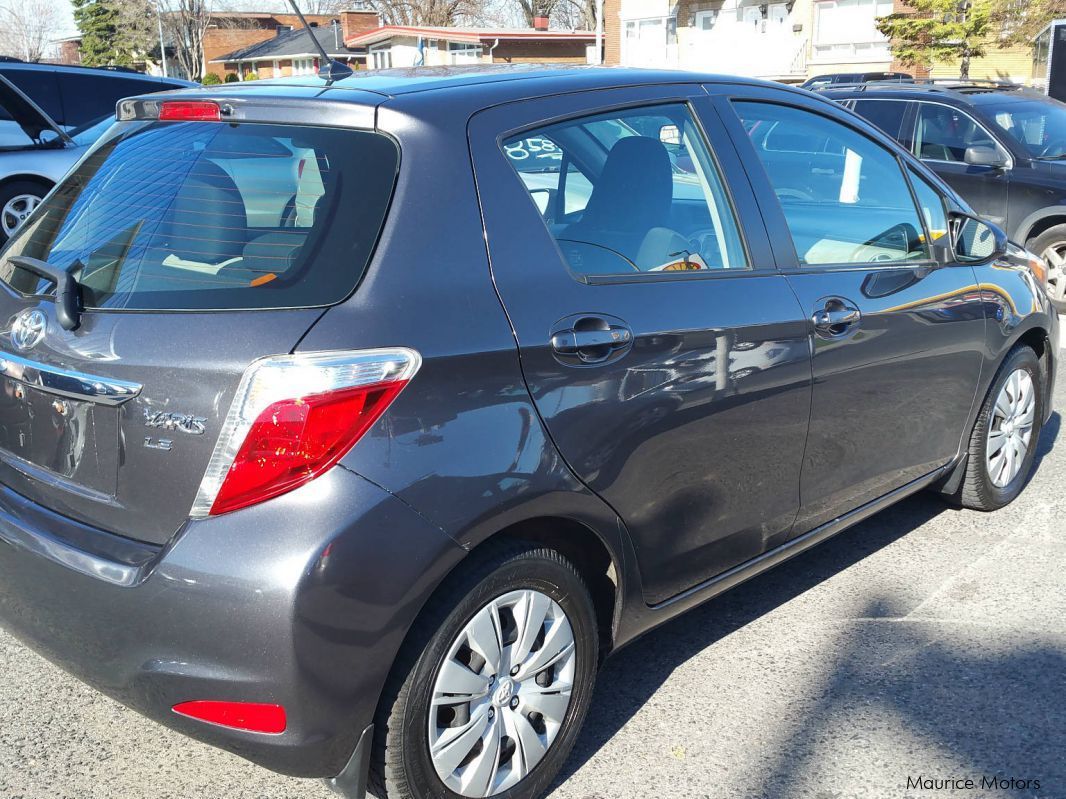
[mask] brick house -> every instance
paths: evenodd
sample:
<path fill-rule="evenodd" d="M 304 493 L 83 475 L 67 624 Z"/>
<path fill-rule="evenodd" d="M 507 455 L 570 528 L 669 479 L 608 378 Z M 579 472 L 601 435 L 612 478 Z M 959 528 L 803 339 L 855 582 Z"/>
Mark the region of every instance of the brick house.
<path fill-rule="evenodd" d="M 241 79 L 253 71 L 260 79 L 306 74 L 317 74 L 321 54 L 311 41 L 307 31 L 298 26 L 291 30 L 280 30 L 273 36 L 216 56 L 208 60 L 208 69 L 224 79 L 226 75 L 235 74 Z M 376 11 L 351 11 L 341 13 L 326 24 L 308 19 L 312 34 L 331 58 L 349 65 L 354 69 L 366 68 L 367 52 L 366 47 L 347 47 L 345 37 L 354 37 L 367 30 L 377 29 L 380 20 Z"/>
<path fill-rule="evenodd" d="M 588 31 L 560 31 L 534 28 L 502 29 L 462 27 L 390 26 L 376 28 L 345 39 L 347 47 L 367 48 L 369 68 L 378 68 L 485 63 L 589 63 L 596 34 Z"/>

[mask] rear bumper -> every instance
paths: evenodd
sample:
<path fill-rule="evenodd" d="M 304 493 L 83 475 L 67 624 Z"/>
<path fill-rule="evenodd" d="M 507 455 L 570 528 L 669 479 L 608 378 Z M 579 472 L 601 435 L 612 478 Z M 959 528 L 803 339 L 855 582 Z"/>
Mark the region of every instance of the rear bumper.
<path fill-rule="evenodd" d="M 440 579 L 465 553 L 459 545 L 392 495 L 339 466 L 307 486 L 263 505 L 187 525 L 170 546 L 158 550 L 78 525 L 0 487 L 0 623 L 28 645 L 105 694 L 174 729 L 291 776 L 332 778 L 350 763 L 361 733 L 371 724 L 382 686 L 410 623 Z M 177 703 L 197 699 L 278 703 L 286 707 L 287 729 L 277 736 L 232 730 L 179 716 L 170 709 Z"/>

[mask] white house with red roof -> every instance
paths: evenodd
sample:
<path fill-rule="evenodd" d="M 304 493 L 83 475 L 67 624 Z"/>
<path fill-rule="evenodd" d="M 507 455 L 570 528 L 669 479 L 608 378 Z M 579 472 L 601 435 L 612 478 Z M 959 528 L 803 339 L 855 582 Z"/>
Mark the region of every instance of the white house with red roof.
<path fill-rule="evenodd" d="M 378 68 L 496 63 L 589 63 L 594 53 L 595 32 L 586 31 L 531 28 L 512 29 L 387 25 L 348 37 L 344 43 L 349 49 L 367 48 L 367 64 L 370 69 Z"/>

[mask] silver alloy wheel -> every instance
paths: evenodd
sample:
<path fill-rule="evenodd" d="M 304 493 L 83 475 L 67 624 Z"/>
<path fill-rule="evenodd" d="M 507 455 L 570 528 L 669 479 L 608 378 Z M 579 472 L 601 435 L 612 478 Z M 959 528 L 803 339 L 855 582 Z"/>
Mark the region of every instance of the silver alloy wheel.
<path fill-rule="evenodd" d="M 558 735 L 570 704 L 576 663 L 576 646 L 570 622 L 559 603 L 535 590 L 517 590 L 498 597 L 476 613 L 452 643 L 433 684 L 428 727 L 429 750 L 436 773 L 448 788 L 465 797 L 490 797 L 514 787 L 539 764 Z"/>
<path fill-rule="evenodd" d="M 11 198 L 0 211 L 0 224 L 6 236 L 11 237 L 41 201 L 41 197 L 30 194 L 20 194 Z"/>
<path fill-rule="evenodd" d="M 989 426 L 986 447 L 986 467 L 990 479 L 996 487 L 1003 488 L 1012 482 L 1020 472 L 1028 450 L 1034 426 L 1036 410 L 1036 396 L 1032 377 L 1026 369 L 1016 369 L 1006 380 L 996 400 Z"/>
<path fill-rule="evenodd" d="M 1048 266 L 1047 284 L 1047 294 L 1054 301 L 1060 303 L 1066 302 L 1066 242 L 1057 242 L 1041 252 L 1041 257 Z"/>

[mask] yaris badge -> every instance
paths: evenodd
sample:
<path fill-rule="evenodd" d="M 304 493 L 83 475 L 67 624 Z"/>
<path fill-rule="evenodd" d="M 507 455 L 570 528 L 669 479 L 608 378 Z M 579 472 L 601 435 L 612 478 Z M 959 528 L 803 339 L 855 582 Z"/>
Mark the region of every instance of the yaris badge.
<path fill-rule="evenodd" d="M 47 324 L 45 315 L 38 309 L 28 309 L 21 312 L 14 321 L 10 334 L 12 343 L 17 350 L 27 350 L 33 347 L 43 339 Z"/>

